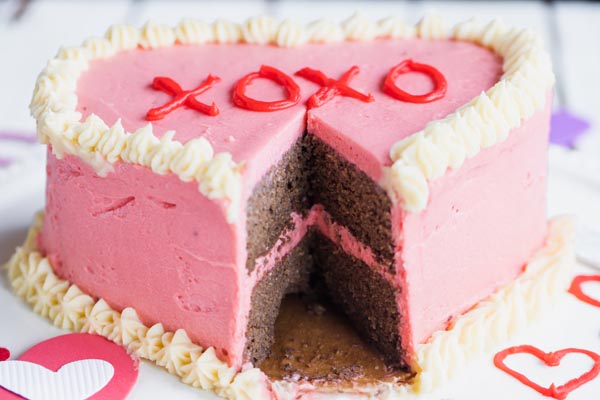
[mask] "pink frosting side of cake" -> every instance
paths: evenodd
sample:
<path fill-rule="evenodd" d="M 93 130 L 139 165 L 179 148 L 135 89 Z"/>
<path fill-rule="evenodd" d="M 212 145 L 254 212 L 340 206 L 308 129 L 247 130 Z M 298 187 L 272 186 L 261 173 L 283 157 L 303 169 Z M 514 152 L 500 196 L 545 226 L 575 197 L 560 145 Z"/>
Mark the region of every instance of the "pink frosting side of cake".
<path fill-rule="evenodd" d="M 435 330 L 445 328 L 457 314 L 468 309 L 495 290 L 517 276 L 532 253 L 543 245 L 546 229 L 545 201 L 547 166 L 547 146 L 549 127 L 550 99 L 546 109 L 537 113 L 518 128 L 513 130 L 505 142 L 485 150 L 465 163 L 460 169 L 448 172 L 445 177 L 430 184 L 430 202 L 426 210 L 420 213 L 402 213 L 402 247 L 399 264 L 404 266 L 408 288 L 408 311 L 414 343 L 424 342 Z"/>
<path fill-rule="evenodd" d="M 245 231 L 226 223 L 222 207 L 198 193 L 197 184 L 181 182 L 177 176 L 159 176 L 144 168 L 121 163 L 115 164 L 115 173 L 101 179 L 85 162 L 71 155 L 60 161 L 48 153 L 47 201 L 44 227 L 39 238 L 40 247 L 49 257 L 58 275 L 78 285 L 82 290 L 106 301 L 117 310 L 133 305 L 146 325 L 162 322 L 168 330 L 185 329 L 193 340 L 203 345 L 211 345 L 231 353 L 231 361 L 238 365 L 241 361 L 235 350 L 243 333 L 236 330 L 240 301 L 245 295 L 246 284 L 237 267 L 245 264 L 245 236 L 238 234 Z"/>
<path fill-rule="evenodd" d="M 187 109 L 179 109 L 153 124 L 157 136 L 172 128 L 177 131 L 176 139 L 185 142 L 195 137 L 206 136 L 217 152 L 226 151 L 232 153 L 234 161 L 248 161 L 245 185 L 252 188 L 275 158 L 283 152 L 304 128 L 305 100 L 317 90 L 317 85 L 300 77 L 293 77 L 302 89 L 303 103 L 292 108 L 275 112 L 252 112 L 235 107 L 231 100 L 232 87 L 242 76 L 257 70 L 263 64 L 277 67 L 289 75 L 304 67 L 320 69 L 328 76 L 337 78 L 355 64 L 362 70 L 351 83 L 352 88 L 375 95 L 375 103 L 365 103 L 355 99 L 337 97 L 323 107 L 310 111 L 308 121 L 309 129 L 376 180 L 380 177 L 382 165 L 390 164 L 389 151 L 394 142 L 421 129 L 430 121 L 444 117 L 492 86 L 501 76 L 501 59 L 490 51 L 471 43 L 442 40 L 380 40 L 369 42 L 347 42 L 330 45 L 308 45 L 295 49 L 243 44 L 229 45 L 178 46 L 150 51 L 138 50 L 122 53 L 107 60 L 93 62 L 89 71 L 83 74 L 78 83 L 78 108 L 85 116 L 94 113 L 111 125 L 120 117 L 125 128 L 130 132 L 146 125 L 145 114 L 149 109 L 164 104 L 172 97 L 149 86 L 155 76 L 167 76 L 179 83 L 183 89 L 193 89 L 210 73 L 220 77 L 223 81 L 197 99 L 209 103 L 215 100 L 221 111 L 215 118 Z M 443 99 L 427 104 L 415 104 L 398 101 L 382 92 L 381 85 L 389 69 L 407 58 L 433 65 L 444 74 L 448 82 L 448 92 Z M 268 80 L 259 79 L 248 89 L 248 94 L 258 99 L 268 101 L 286 97 L 281 87 Z M 429 91 L 432 86 L 430 78 L 418 73 L 402 75 L 397 82 L 402 87 L 417 94 Z"/>

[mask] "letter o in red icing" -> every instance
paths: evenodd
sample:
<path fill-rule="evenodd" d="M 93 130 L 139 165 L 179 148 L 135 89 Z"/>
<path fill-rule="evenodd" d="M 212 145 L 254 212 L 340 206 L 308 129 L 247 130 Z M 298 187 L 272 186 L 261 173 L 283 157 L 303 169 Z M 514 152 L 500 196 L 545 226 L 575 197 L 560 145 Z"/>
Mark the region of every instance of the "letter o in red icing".
<path fill-rule="evenodd" d="M 240 79 L 236 84 L 233 91 L 233 102 L 238 107 L 253 111 L 268 112 L 281 110 L 289 108 L 299 103 L 301 99 L 299 87 L 291 77 L 283 72 L 273 67 L 262 65 L 258 72 L 250 73 Z M 246 96 L 246 89 L 254 80 L 259 78 L 263 78 L 271 80 L 284 87 L 288 94 L 288 98 L 270 102 L 257 100 Z"/>
<path fill-rule="evenodd" d="M 410 59 L 408 59 L 391 68 L 384 82 L 383 89 L 385 93 L 399 100 L 414 103 L 426 103 L 435 101 L 444 97 L 447 90 L 447 82 L 443 74 L 438 70 L 432 66 L 425 64 L 417 63 Z M 420 95 L 414 95 L 407 92 L 398 87 L 396 83 L 397 78 L 401 75 L 410 72 L 420 72 L 428 75 L 434 84 L 434 88 L 431 92 Z"/>

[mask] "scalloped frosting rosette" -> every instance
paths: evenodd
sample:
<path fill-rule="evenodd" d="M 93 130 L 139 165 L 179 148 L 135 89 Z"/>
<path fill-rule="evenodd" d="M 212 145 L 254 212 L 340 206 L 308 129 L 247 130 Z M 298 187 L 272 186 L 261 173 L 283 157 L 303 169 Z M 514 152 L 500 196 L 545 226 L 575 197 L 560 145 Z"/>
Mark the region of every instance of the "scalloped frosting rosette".
<path fill-rule="evenodd" d="M 52 144 L 52 150 L 59 159 L 66 154 L 75 155 L 88 163 L 102 176 L 112 171 L 114 162 L 121 161 L 148 167 L 157 174 L 174 173 L 184 181 L 196 181 L 201 193 L 209 198 L 223 200 L 227 206 L 228 222 L 236 221 L 242 194 L 242 172 L 245 160 L 233 160 L 232 155 L 225 152 L 215 154 L 210 142 L 201 136 L 184 144 L 174 140 L 174 132 L 165 133 L 160 139 L 154 135 L 151 123 L 131 133 L 125 131 L 119 120 L 111 127 L 93 113 L 85 121 L 77 110 L 76 83 L 92 60 L 107 58 L 119 52 L 141 47 L 150 49 L 170 46 L 174 44 L 241 43 L 270 44 L 285 47 L 296 47 L 308 43 L 327 43 L 343 41 L 367 41 L 379 38 L 398 38 L 453 39 L 473 42 L 486 47 L 503 57 L 503 76 L 494 86 L 442 120 L 433 121 L 422 130 L 394 144 L 390 150 L 392 164 L 384 169 L 380 183 L 387 191 L 394 202 L 398 202 L 408 212 L 424 211 L 429 197 L 429 182 L 440 178 L 450 169 L 459 168 L 465 160 L 506 139 L 510 131 L 543 107 L 554 81 L 549 54 L 544 51 L 539 38 L 531 30 L 511 28 L 496 20 L 486 24 L 473 20 L 459 24 L 451 30 L 446 29 L 441 18 L 434 16 L 426 17 L 415 26 L 408 25 L 395 17 L 374 22 L 358 13 L 340 25 L 324 21 L 314 22 L 306 26 L 287 20 L 281 22 L 266 16 L 252 18 L 242 25 L 220 20 L 211 24 L 187 18 L 174 28 L 149 22 L 141 29 L 126 25 L 112 26 L 104 37 L 87 39 L 81 47 L 63 48 L 47 65 L 38 78 L 30 108 L 37 121 L 40 142 Z"/>
<path fill-rule="evenodd" d="M 246 367 L 237 372 L 217 357 L 213 347 L 205 349 L 191 342 L 184 330 L 165 332 L 161 323 L 148 327 L 141 322 L 133 308 L 127 308 L 120 312 L 111 308 L 103 299 L 95 299 L 84 293 L 76 286 L 56 276 L 49 260 L 37 250 L 36 239 L 44 217 L 41 212 L 36 217 L 25 242 L 5 266 L 11 286 L 17 295 L 31 305 L 35 312 L 47 318 L 59 328 L 102 335 L 123 346 L 137 356 L 148 360 L 180 378 L 182 382 L 197 388 L 212 391 L 225 398 L 246 400 L 295 398 L 305 392 L 313 392 L 321 388 L 282 381 L 272 382 L 258 368 Z M 486 354 L 537 318 L 568 289 L 575 260 L 573 245 L 574 225 L 570 218 L 562 217 L 550 221 L 545 246 L 530 259 L 523 273 L 516 279 L 456 319 L 446 330 L 438 331 L 425 343 L 417 346 L 413 366 L 417 372 L 413 385 L 397 386 L 387 383 L 361 388 L 352 388 L 350 393 L 359 392 L 368 396 L 377 393 L 377 398 L 389 399 L 404 398 L 436 389 L 463 370 L 468 361 Z"/>

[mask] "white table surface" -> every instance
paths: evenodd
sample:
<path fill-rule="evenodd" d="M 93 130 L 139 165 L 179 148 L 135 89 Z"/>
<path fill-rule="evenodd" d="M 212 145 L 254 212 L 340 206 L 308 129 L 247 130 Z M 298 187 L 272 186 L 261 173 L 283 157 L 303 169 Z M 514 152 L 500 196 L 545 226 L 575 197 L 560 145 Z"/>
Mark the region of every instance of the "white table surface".
<path fill-rule="evenodd" d="M 57 1 L 36 1 L 22 8 L 24 1 L 0 1 L 0 131 L 12 130 L 30 134 L 35 131 L 33 120 L 29 117 L 28 106 L 36 75 L 60 45 L 74 45 L 91 35 L 101 35 L 110 23 L 127 22 L 139 25 L 151 18 L 174 25 L 185 15 L 211 20 L 221 17 L 242 21 L 249 16 L 264 13 L 306 21 L 322 17 L 340 20 L 359 10 L 375 18 L 399 14 L 414 23 L 426 11 L 436 11 L 453 23 L 475 15 L 485 19 L 499 17 L 512 25 L 533 26 L 542 33 L 552 54 L 558 79 L 555 99 L 556 107 L 565 107 L 592 122 L 591 133 L 580 140 L 575 151 L 552 148 L 550 154 L 550 169 L 548 212 L 550 216 L 567 213 L 576 215 L 580 222 L 579 255 L 600 262 L 600 244 L 589 232 L 600 231 L 600 101 L 597 94 L 600 89 L 600 5 L 589 3 L 506 2 L 486 3 L 412 1 L 408 2 L 378 1 L 371 2 L 263 1 L 228 2 L 154 1 L 99 1 L 95 2 Z M 44 148 L 34 144 L 0 141 L 0 158 L 9 155 L 17 161 L 8 168 L 0 168 L 0 264 L 8 259 L 15 246 L 22 242 L 33 213 L 43 207 Z M 565 347 L 580 347 L 600 352 L 600 309 L 585 305 L 567 294 L 564 301 L 544 319 L 506 345 L 528 343 L 549 351 Z M 501 400 L 513 399 L 530 400 L 544 398 L 493 367 L 489 356 L 472 364 L 467 371 L 441 391 L 427 398 L 462 400 L 480 399 Z M 12 295 L 3 274 L 0 278 L 0 347 L 8 347 L 15 356 L 45 338 L 65 333 L 31 312 L 29 308 Z M 213 399 L 212 395 L 188 387 L 160 369 L 145 363 L 141 367 L 140 378 L 131 395 L 131 399 Z M 518 359 L 516 363 L 536 372 L 541 384 L 563 379 L 586 369 L 586 360 L 574 359 L 551 371 L 534 365 L 528 359 Z M 600 377 L 568 396 L 573 400 L 591 400 L 600 398 Z M 600 285 L 588 291 L 600 298 Z M 591 273 L 595 270 L 580 266 L 580 271 Z"/>

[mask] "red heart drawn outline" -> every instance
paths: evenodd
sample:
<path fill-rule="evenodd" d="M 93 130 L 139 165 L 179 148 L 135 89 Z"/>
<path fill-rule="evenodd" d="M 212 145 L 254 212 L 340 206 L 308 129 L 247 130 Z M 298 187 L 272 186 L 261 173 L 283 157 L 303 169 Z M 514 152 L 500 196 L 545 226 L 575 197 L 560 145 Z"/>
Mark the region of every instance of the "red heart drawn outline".
<path fill-rule="evenodd" d="M 600 301 L 587 295 L 587 294 L 583 292 L 582 285 L 587 282 L 600 282 L 600 275 L 579 275 L 574 278 L 570 287 L 568 291 L 581 301 L 587 303 L 596 307 L 600 307 Z"/>
<path fill-rule="evenodd" d="M 530 345 L 522 345 L 505 349 L 496 354 L 494 358 L 494 365 L 511 376 L 515 378 L 525 385 L 535 390 L 545 396 L 560 400 L 564 400 L 573 391 L 581 386 L 597 377 L 600 372 L 600 355 L 596 353 L 584 349 L 570 348 L 548 353 Z M 579 377 L 573 379 L 562 385 L 557 386 L 553 383 L 548 387 L 544 387 L 532 381 L 524 375 L 510 368 L 505 364 L 505 360 L 508 356 L 522 353 L 529 354 L 534 356 L 550 367 L 558 366 L 566 354 L 584 354 L 593 360 L 594 364 L 590 370 Z"/>
<path fill-rule="evenodd" d="M 114 367 L 114 375 L 111 381 L 98 392 L 89 398 L 89 400 L 100 400 L 107 399 L 121 400 L 126 398 L 137 380 L 139 364 L 139 360 L 134 358 L 121 346 L 117 345 L 103 337 L 91 334 L 73 333 L 52 338 L 35 345 L 20 356 L 18 360 L 31 362 L 57 372 L 62 366 L 75 361 L 90 359 L 97 359 L 106 361 Z M 0 400 L 22 400 L 22 398 L 0 387 Z"/>

